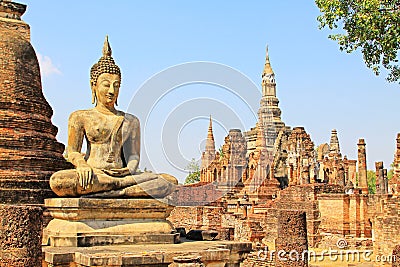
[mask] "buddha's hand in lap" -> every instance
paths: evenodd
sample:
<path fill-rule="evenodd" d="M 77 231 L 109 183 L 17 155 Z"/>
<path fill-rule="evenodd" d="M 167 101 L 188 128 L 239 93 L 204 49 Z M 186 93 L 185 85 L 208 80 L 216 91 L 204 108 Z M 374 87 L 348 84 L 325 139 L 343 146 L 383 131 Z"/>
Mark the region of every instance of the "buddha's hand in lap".
<path fill-rule="evenodd" d="M 126 176 L 131 175 L 130 169 L 126 167 L 124 168 L 119 168 L 109 169 L 105 169 L 101 170 L 106 174 L 115 177 L 122 177 Z"/>
<path fill-rule="evenodd" d="M 91 167 L 87 165 L 83 166 L 79 166 L 76 170 L 78 175 L 79 181 L 79 185 L 85 190 L 91 185 L 93 184 L 93 171 Z"/>

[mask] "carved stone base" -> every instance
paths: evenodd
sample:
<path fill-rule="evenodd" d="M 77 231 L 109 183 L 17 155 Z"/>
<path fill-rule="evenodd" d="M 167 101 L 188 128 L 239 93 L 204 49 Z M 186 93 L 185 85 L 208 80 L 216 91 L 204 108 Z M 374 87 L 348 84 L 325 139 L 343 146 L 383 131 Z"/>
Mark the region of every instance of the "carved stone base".
<path fill-rule="evenodd" d="M 53 218 L 44 231 L 43 243 L 55 247 L 86 247 L 91 246 L 114 245 L 143 244 L 143 243 L 160 244 L 176 243 L 180 240 L 178 235 L 170 222 L 166 220 L 170 213 L 173 207 L 165 203 L 155 199 L 96 199 L 74 198 L 56 198 L 45 200 L 45 204 Z"/>
<path fill-rule="evenodd" d="M 180 266 L 184 258 L 190 258 L 201 259 L 202 266 L 209 267 L 240 266 L 243 261 L 251 250 L 253 244 L 246 242 L 208 241 L 198 241 L 196 242 L 184 242 L 177 244 L 154 244 L 118 246 L 108 246 L 84 248 L 78 247 L 43 247 L 44 259 L 44 266 L 64 267 L 69 266 L 76 266 L 87 267 L 91 266 L 136 267 L 168 267 L 175 261 L 176 264 L 171 266 Z M 185 266 L 199 266 L 197 265 L 182 265 Z"/>

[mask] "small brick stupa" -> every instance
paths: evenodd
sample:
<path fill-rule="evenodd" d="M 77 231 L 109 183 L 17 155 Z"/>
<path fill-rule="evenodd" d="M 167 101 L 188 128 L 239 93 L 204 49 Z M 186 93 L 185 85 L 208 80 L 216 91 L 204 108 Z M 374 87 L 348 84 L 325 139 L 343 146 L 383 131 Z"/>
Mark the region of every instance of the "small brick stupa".
<path fill-rule="evenodd" d="M 70 166 L 63 157 L 64 145 L 56 141 L 57 128 L 52 124 L 51 119 L 53 112 L 50 106 L 44 97 L 42 90 L 40 71 L 38 61 L 34 50 L 30 43 L 30 26 L 20 19 L 26 9 L 25 5 L 8 1 L 0 0 L 0 114 L 0 203 L 7 204 L 43 204 L 45 198 L 54 196 L 49 187 L 48 181 L 52 173 L 61 169 L 65 169 Z"/>

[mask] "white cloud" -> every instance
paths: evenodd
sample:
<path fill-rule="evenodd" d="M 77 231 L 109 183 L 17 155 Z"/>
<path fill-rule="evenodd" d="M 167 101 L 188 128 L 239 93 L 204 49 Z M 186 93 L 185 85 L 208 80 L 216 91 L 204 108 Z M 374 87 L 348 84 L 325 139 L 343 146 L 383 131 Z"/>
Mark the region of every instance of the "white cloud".
<path fill-rule="evenodd" d="M 41 75 L 47 77 L 45 76 L 49 76 L 53 74 L 61 74 L 61 72 L 52 62 L 51 58 L 47 56 L 44 56 L 38 53 L 39 54 L 37 54 L 41 72 Z"/>

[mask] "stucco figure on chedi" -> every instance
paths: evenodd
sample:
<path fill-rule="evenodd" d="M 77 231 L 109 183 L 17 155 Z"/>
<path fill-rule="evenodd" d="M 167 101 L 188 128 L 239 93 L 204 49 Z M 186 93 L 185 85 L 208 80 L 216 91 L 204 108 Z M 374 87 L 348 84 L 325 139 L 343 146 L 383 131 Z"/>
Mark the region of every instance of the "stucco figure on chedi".
<path fill-rule="evenodd" d="M 133 115 L 115 109 L 121 82 L 121 71 L 112 57 L 112 52 L 107 36 L 103 48 L 103 56 L 92 67 L 90 73 L 90 83 L 92 91 L 92 102 L 96 107 L 86 110 L 80 110 L 73 112 L 70 116 L 68 124 L 68 159 L 74 165 L 75 169 L 59 171 L 53 174 L 50 180 L 50 185 L 53 191 L 59 196 L 85 196 L 98 198 L 121 197 L 139 198 L 148 197 L 162 198 L 171 193 L 177 183 L 176 177 L 166 174 L 156 174 L 149 172 L 139 172 L 138 167 L 140 156 L 140 124 L 138 118 Z M 80 152 L 85 138 L 87 145 L 87 150 L 85 156 Z"/>

